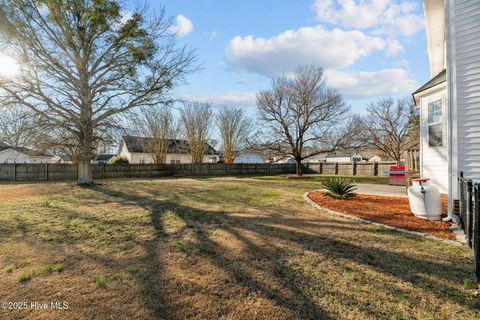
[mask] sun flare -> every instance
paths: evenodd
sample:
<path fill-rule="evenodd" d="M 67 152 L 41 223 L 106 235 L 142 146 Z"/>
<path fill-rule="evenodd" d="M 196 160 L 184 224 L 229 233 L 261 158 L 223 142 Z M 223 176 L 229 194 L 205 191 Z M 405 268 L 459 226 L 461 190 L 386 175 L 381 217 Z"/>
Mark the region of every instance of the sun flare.
<path fill-rule="evenodd" d="M 12 78 L 16 76 L 19 72 L 20 70 L 20 66 L 18 62 L 13 58 L 9 56 L 2 53 L 0 53 L 0 79 L 3 78 Z"/>

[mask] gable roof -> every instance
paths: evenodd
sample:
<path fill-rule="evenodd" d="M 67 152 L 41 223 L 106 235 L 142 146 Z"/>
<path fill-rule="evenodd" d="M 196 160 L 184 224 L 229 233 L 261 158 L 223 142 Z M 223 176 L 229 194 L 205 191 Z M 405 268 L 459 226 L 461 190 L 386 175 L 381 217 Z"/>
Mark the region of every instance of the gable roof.
<path fill-rule="evenodd" d="M 326 155 L 327 158 L 338 157 L 350 157 L 354 154 L 350 153 L 350 154 L 343 152 L 335 151 L 337 152 L 330 153 Z"/>
<path fill-rule="evenodd" d="M 132 136 L 123 136 L 122 138 L 127 148 L 130 153 L 150 153 L 146 150 L 146 146 L 153 145 L 153 138 L 148 137 Z M 175 139 L 168 139 L 168 148 L 167 153 L 176 154 L 186 154 L 190 153 L 190 148 L 187 140 Z M 206 150 L 205 154 L 212 155 L 216 155 L 219 153 L 207 143 L 206 146 Z"/>
<path fill-rule="evenodd" d="M 40 151 L 30 149 L 23 147 L 14 147 L 3 144 L 0 144 L 0 152 L 7 150 L 13 150 L 17 152 L 25 154 L 29 156 L 36 157 L 49 157 L 51 156 L 47 154 Z"/>
<path fill-rule="evenodd" d="M 418 89 L 413 93 L 414 96 L 419 93 L 426 90 L 431 88 L 437 85 L 446 81 L 446 69 L 445 69 L 442 71 L 426 83 Z"/>

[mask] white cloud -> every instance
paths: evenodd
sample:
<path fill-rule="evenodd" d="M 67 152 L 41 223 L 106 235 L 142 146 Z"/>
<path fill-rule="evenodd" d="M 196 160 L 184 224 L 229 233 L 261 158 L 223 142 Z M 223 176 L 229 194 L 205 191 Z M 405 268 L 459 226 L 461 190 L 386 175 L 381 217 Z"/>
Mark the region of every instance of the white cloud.
<path fill-rule="evenodd" d="M 316 0 L 314 6 L 318 21 L 338 25 L 346 28 L 363 30 L 367 29 L 371 30 L 374 34 L 410 36 L 424 28 L 424 21 L 422 16 L 416 13 L 418 9 L 419 1 L 414 1 L 376 0 Z"/>
<path fill-rule="evenodd" d="M 364 98 L 368 98 L 380 96 L 397 95 L 404 95 L 413 92 L 413 90 L 419 87 L 418 83 L 413 79 L 405 69 L 398 68 L 367 72 L 346 72 L 335 70 L 327 70 L 325 73 L 326 80 L 329 87 L 336 89 L 348 99 Z"/>
<path fill-rule="evenodd" d="M 399 54 L 399 53 L 404 51 L 404 49 L 402 45 L 398 40 L 392 39 L 387 39 L 387 47 L 386 54 L 389 56 L 393 56 Z"/>
<path fill-rule="evenodd" d="M 367 35 L 360 31 L 345 31 L 338 29 L 328 31 L 321 26 L 301 28 L 295 31 L 290 30 L 268 39 L 249 36 L 237 36 L 231 40 L 226 50 L 226 58 L 231 67 L 256 72 L 268 76 L 293 71 L 298 65 L 314 64 L 319 65 L 327 69 L 351 66 L 361 58 L 366 56 L 377 50 L 383 50 L 388 49 L 389 54 L 399 50 L 398 46 L 393 48 L 384 39 Z"/>
<path fill-rule="evenodd" d="M 170 27 L 169 30 L 172 33 L 174 33 L 181 37 L 188 35 L 189 33 L 193 31 L 193 24 L 191 20 L 190 20 L 185 16 L 181 14 L 177 16 L 175 20 L 175 24 Z"/>
<path fill-rule="evenodd" d="M 256 93 L 250 92 L 245 92 L 233 91 L 231 92 L 222 93 L 211 95 L 191 95 L 183 96 L 182 99 L 187 101 L 206 102 L 212 103 L 213 105 L 218 106 L 246 107 L 249 108 L 256 106 Z"/>

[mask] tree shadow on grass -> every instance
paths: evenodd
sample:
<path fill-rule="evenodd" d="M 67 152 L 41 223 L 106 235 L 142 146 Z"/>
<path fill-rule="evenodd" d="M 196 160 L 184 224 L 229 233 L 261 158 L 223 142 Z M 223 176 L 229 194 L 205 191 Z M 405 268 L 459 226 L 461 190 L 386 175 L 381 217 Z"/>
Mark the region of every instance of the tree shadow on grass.
<path fill-rule="evenodd" d="M 302 219 L 270 217 L 236 216 L 214 211 L 204 210 L 183 205 L 177 199 L 157 200 L 146 195 L 137 195 L 113 190 L 99 186 L 93 189 L 120 202 L 135 203 L 149 210 L 152 222 L 156 229 L 158 239 L 166 238 L 161 217 L 166 210 L 172 210 L 186 225 L 177 234 L 189 228 L 196 230 L 195 239 L 201 249 L 199 255 L 230 275 L 231 280 L 226 286 L 241 286 L 249 293 L 257 293 L 277 305 L 290 310 L 293 316 L 308 319 L 334 319 L 334 315 L 324 310 L 304 288 L 304 284 L 314 280 L 307 274 L 293 270 L 285 258 L 293 253 L 276 243 L 289 242 L 306 250 L 320 254 L 332 260 L 348 260 L 409 283 L 431 292 L 439 299 L 448 300 L 471 309 L 471 303 L 465 300 L 465 295 L 454 285 L 471 274 L 464 268 L 468 261 L 453 261 L 448 265 L 435 261 L 374 247 L 364 247 L 345 240 L 341 240 L 321 234 L 316 235 L 303 229 L 308 228 L 320 228 L 319 223 L 310 223 Z M 148 303 L 157 300 L 167 291 L 158 264 L 161 263 L 156 244 L 153 240 L 146 245 L 149 269 L 146 274 L 152 284 L 151 288 L 145 292 L 145 301 L 155 315 L 171 314 L 174 319 L 175 314 L 164 308 L 174 308 L 174 301 L 168 304 Z M 270 269 L 257 270 L 258 273 L 275 280 L 281 286 L 281 290 L 269 286 L 252 273 L 252 266 L 258 266 L 244 257 L 236 257 L 227 253 L 225 248 L 212 240 L 205 230 L 211 226 L 229 234 L 242 243 L 244 247 L 254 252 Z M 260 246 L 244 236 L 245 231 L 271 243 L 269 246 Z M 365 313 L 378 316 L 380 311 L 373 306 L 362 307 Z M 427 276 L 431 279 L 426 281 Z"/>

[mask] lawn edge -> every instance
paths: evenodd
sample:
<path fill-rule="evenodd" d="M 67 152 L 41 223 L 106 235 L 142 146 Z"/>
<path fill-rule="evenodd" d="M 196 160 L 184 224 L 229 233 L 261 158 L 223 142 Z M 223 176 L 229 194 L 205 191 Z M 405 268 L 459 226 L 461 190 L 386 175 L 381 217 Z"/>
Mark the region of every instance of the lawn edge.
<path fill-rule="evenodd" d="M 326 208 L 316 203 L 309 197 L 310 193 L 315 192 L 321 192 L 321 190 L 316 190 L 314 191 L 306 192 L 303 197 L 310 205 L 318 209 L 327 214 L 352 220 L 359 223 L 368 224 L 379 226 L 386 228 L 386 229 L 396 231 L 407 234 L 441 242 L 451 245 L 456 246 L 463 246 L 466 244 L 465 237 L 455 232 L 456 240 L 445 239 L 441 238 L 428 234 L 424 233 L 391 226 L 366 219 L 357 217 L 352 215 L 345 214 L 337 211 Z"/>

